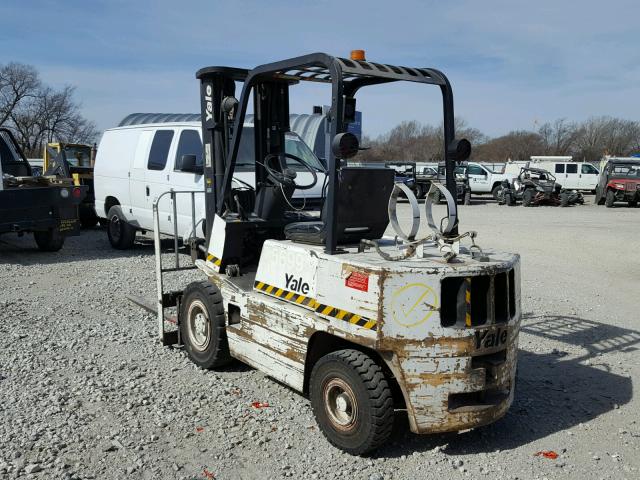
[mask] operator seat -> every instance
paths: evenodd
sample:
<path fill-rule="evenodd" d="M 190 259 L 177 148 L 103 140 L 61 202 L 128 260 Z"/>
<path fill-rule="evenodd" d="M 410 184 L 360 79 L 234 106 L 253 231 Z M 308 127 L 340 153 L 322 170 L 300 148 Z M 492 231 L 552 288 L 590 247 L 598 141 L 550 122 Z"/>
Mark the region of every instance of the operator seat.
<path fill-rule="evenodd" d="M 338 188 L 336 194 L 337 212 L 337 244 L 350 244 L 357 243 L 362 239 L 380 239 L 389 224 L 388 203 L 393 188 L 395 173 L 392 169 L 380 168 L 343 167 L 338 172 Z M 284 231 L 286 239 L 296 242 L 318 245 L 325 245 L 327 233 L 327 213 L 324 207 L 321 214 L 321 221 L 311 222 L 297 222 L 286 225 Z"/>

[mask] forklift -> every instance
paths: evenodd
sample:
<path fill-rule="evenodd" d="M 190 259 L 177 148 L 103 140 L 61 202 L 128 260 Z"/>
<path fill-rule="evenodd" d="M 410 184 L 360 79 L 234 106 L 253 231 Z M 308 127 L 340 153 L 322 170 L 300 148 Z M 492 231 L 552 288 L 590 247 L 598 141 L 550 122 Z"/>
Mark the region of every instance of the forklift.
<path fill-rule="evenodd" d="M 43 169 L 44 175 L 56 175 L 71 178 L 75 186 L 85 186 L 87 191 L 83 201 L 79 207 L 79 215 L 81 226 L 85 228 L 95 227 L 99 220 L 95 208 L 95 199 L 93 183 L 93 174 L 96 152 L 96 145 L 62 142 L 51 142 L 46 145 L 43 154 Z"/>
<path fill-rule="evenodd" d="M 146 306 L 157 314 L 159 338 L 164 345 L 181 345 L 193 362 L 202 369 L 217 369 L 236 358 L 308 397 L 321 432 L 333 446 L 356 456 L 378 449 L 390 438 L 395 415 L 406 414 L 411 432 L 423 434 L 464 430 L 492 423 L 506 414 L 514 398 L 518 337 L 521 319 L 519 255 L 480 249 L 475 232 L 458 232 L 455 167 L 470 156 L 470 142 L 455 138 L 452 87 L 443 72 L 430 68 L 411 68 L 366 61 L 363 51 L 353 51 L 350 59 L 316 53 L 262 65 L 250 70 L 218 66 L 202 68 L 195 75 L 200 81 L 205 192 L 167 191 L 174 204 L 180 195 L 189 195 L 194 206 L 197 192 L 204 194 L 206 207 L 206 239 L 190 239 L 192 265 L 180 265 L 176 239 L 175 266 L 164 267 L 160 241 L 158 208 L 154 208 L 156 257 L 157 302 Z M 393 169 L 346 165 L 361 150 L 357 137 L 347 131 L 350 123 L 355 121 L 356 95 L 364 87 L 409 81 L 439 88 L 443 99 L 446 186 L 434 181 L 424 202 L 430 234 L 418 239 L 422 213 L 415 196 L 405 184 L 395 184 Z M 332 85 L 327 136 L 328 165 L 323 206 L 318 212 L 298 211 L 290 203 L 295 189 L 309 189 L 318 181 L 314 168 L 301 158 L 286 152 L 284 138 L 289 129 L 289 91 L 301 82 L 321 82 Z M 255 188 L 236 179 L 234 175 L 250 100 L 254 111 Z M 164 291 L 164 275 L 191 268 L 199 269 L 206 278 L 180 290 Z M 409 199 L 411 229 L 402 226 L 396 210 L 399 195 Z M 447 215 L 437 224 L 432 209 L 436 195 L 447 199 Z M 300 184 L 291 162 L 312 175 L 310 183 Z M 178 161 L 186 165 L 196 160 L 187 154 Z M 235 98 L 236 84 L 242 85 L 239 101 Z M 390 224 L 396 235 L 383 236 Z"/>

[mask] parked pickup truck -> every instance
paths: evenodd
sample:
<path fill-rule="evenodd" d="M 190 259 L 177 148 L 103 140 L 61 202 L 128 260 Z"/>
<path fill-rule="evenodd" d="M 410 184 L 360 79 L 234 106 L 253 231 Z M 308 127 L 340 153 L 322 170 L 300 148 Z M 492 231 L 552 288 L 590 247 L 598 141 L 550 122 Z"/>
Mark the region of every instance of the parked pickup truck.
<path fill-rule="evenodd" d="M 41 251 L 57 251 L 62 247 L 66 236 L 79 234 L 80 225 L 78 215 L 78 207 L 86 195 L 87 186 L 74 186 L 72 179 L 55 176 L 34 176 L 30 165 L 9 130 L 0 127 L 0 234 L 13 232 L 19 235 L 32 232 Z"/>
<path fill-rule="evenodd" d="M 482 164 L 474 162 L 468 162 L 468 170 L 469 184 L 471 189 L 471 193 L 476 194 L 492 194 L 495 200 L 499 201 L 501 197 L 502 183 L 505 179 L 512 183 L 516 175 L 508 173 L 499 173 L 494 171 Z"/>

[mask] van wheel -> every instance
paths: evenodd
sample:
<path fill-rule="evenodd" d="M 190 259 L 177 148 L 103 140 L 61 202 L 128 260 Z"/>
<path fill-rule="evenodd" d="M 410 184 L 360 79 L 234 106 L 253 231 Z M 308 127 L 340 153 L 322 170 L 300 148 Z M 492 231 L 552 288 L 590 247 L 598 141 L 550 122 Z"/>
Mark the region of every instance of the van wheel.
<path fill-rule="evenodd" d="M 313 368 L 310 379 L 310 398 L 315 418 L 322 432 L 331 444 L 351 454 L 358 455 L 366 453 L 379 447 L 387 441 L 392 431 L 394 417 L 393 402 L 390 388 L 381 368 L 371 357 L 357 350 L 347 349 L 330 353 L 319 359 Z"/>
<path fill-rule="evenodd" d="M 188 355 L 195 364 L 204 369 L 210 369 L 228 364 L 231 360 L 226 333 L 225 317 L 222 296 L 217 286 L 205 281 L 191 283 L 184 291 L 181 303 L 180 322 L 181 337 Z"/>
<path fill-rule="evenodd" d="M 108 216 L 107 233 L 109 241 L 112 247 L 116 249 L 123 250 L 131 248 L 134 243 L 136 231 L 132 226 L 127 223 L 122 214 L 120 206 L 113 206 L 109 209 Z"/>
<path fill-rule="evenodd" d="M 609 208 L 613 207 L 613 206 L 615 202 L 615 193 L 611 190 L 607 190 L 606 194 L 605 203 L 606 207 Z"/>
<path fill-rule="evenodd" d="M 61 235 L 58 229 L 56 228 L 43 231 L 38 231 L 34 232 L 34 238 L 36 243 L 38 247 L 41 251 L 50 252 L 55 252 L 60 250 L 64 244 L 65 237 Z"/>

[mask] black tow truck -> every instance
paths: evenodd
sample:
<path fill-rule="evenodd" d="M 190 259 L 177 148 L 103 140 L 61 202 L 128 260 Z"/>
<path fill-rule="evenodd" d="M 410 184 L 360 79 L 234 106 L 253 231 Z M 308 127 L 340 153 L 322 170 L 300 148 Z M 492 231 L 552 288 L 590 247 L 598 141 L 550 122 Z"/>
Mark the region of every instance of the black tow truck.
<path fill-rule="evenodd" d="M 32 233 L 40 250 L 52 252 L 57 251 L 63 246 L 65 237 L 71 235 L 78 235 L 80 230 L 79 207 L 87 192 L 87 186 L 74 186 L 72 178 L 64 178 L 54 175 L 33 176 L 32 169 L 10 130 L 0 127 L 0 175 L 2 180 L 0 184 L 0 234 L 9 233 L 17 233 L 20 237 L 26 233 Z"/>

